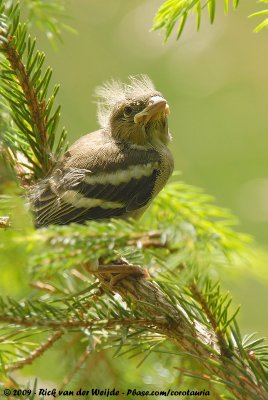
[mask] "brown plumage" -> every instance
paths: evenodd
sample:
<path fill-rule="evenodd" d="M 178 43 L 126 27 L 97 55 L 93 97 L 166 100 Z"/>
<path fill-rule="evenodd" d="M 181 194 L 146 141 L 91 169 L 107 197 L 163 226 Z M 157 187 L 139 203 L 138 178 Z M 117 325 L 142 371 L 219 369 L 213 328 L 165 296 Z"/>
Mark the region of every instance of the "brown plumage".
<path fill-rule="evenodd" d="M 88 220 L 96 220 L 116 217 L 125 218 L 129 217 L 138 218 L 145 210 L 153 199 L 165 185 L 173 169 L 173 158 L 167 147 L 170 138 L 167 119 L 169 108 L 161 93 L 157 92 L 147 76 L 131 77 L 128 85 L 113 81 L 96 90 L 101 99 L 98 104 L 98 117 L 101 129 L 82 137 L 73 144 L 57 164 L 49 177 L 39 182 L 32 190 L 30 194 L 30 201 L 37 227 L 52 224 L 67 224 L 72 222 L 83 223 Z"/>

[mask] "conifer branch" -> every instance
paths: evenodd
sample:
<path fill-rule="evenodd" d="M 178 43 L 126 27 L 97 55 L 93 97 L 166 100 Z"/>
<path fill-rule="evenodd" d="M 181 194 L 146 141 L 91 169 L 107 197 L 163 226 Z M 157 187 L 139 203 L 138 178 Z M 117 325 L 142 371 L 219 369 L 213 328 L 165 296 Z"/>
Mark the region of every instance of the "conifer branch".
<path fill-rule="evenodd" d="M 210 22 L 212 25 L 215 19 L 216 5 L 218 6 L 219 1 L 215 0 L 166 0 L 160 7 L 155 16 L 152 30 L 160 30 L 164 31 L 165 37 L 165 42 L 170 36 L 175 28 L 176 24 L 178 24 L 176 39 L 179 40 L 185 27 L 187 21 L 190 15 L 195 15 L 196 21 L 196 30 L 199 31 L 201 23 L 201 17 L 206 9 L 208 13 Z M 268 9 L 264 9 L 250 14 L 248 18 L 268 16 Z M 253 31 L 257 33 L 268 26 L 268 18 L 265 18 L 262 22 L 257 25 Z M 224 11 L 227 15 L 229 8 L 229 0 L 224 0 Z M 236 9 L 239 4 L 239 0 L 233 0 L 233 8 Z M 267 0 L 260 0 L 257 2 L 267 4 Z"/>
<path fill-rule="evenodd" d="M 61 319 L 63 320 L 49 319 L 42 319 L 10 317 L 11 316 L 0 315 L 0 322 L 7 324 L 11 324 L 16 326 L 25 327 L 37 328 L 52 329 L 60 329 L 61 327 L 66 329 L 70 329 L 77 328 L 75 329 L 95 327 L 96 328 L 103 328 L 107 329 L 112 328 L 117 325 L 127 326 L 136 325 L 144 326 L 148 327 L 156 325 L 158 327 L 160 327 L 168 321 L 158 318 L 153 322 L 149 319 L 116 319 L 98 321 L 86 320 L 80 320 L 75 319 L 71 320 Z"/>
<path fill-rule="evenodd" d="M 217 337 L 217 333 L 201 325 L 187 319 L 178 306 L 172 305 L 165 295 L 155 284 L 144 279 L 126 278 L 118 283 L 118 285 L 111 287 L 108 279 L 100 276 L 102 282 L 107 289 L 120 294 L 122 298 L 133 303 L 144 315 L 151 315 L 155 318 L 162 318 L 170 321 L 160 329 L 160 333 L 175 342 L 178 347 L 184 349 L 190 354 L 196 356 L 209 372 L 214 373 L 212 378 L 226 384 L 231 393 L 241 400 L 266 400 L 268 392 L 262 387 L 260 387 L 254 376 L 248 371 L 243 372 L 236 358 L 236 349 L 232 353 L 226 349 L 225 343 L 219 343 L 217 339 L 224 340 L 221 335 Z M 198 299 L 203 303 L 199 294 Z M 221 346 L 223 346 L 223 353 L 221 353 Z M 191 288 L 195 288 L 192 283 Z"/>
<path fill-rule="evenodd" d="M 36 254 L 32 261 L 31 268 L 40 281 L 35 287 L 42 290 L 50 284 L 48 295 L 51 302 L 33 301 L 19 303 L 12 300 L 0 302 L 0 322 L 11 329 L 29 329 L 78 331 L 85 334 L 85 329 L 97 338 L 99 349 L 118 343 L 118 354 L 124 354 L 121 348 L 128 346 L 134 350 L 152 352 L 155 345 L 168 340 L 190 357 L 200 362 L 212 382 L 220 382 L 238 399 L 265 399 L 268 389 L 263 371 L 266 361 L 267 348 L 260 338 L 253 342 L 249 337 L 244 345 L 235 320 L 235 315 L 229 316 L 229 299 L 221 294 L 218 284 L 212 284 L 204 270 L 202 280 L 193 264 L 201 258 L 208 260 L 207 253 L 214 259 L 232 260 L 232 251 L 241 251 L 248 238 L 231 231 L 227 213 L 208 203 L 210 199 L 200 193 L 196 196 L 194 189 L 177 182 L 168 186 L 155 202 L 147 221 L 130 223 L 118 220 L 103 223 L 91 222 L 90 227 L 77 225 L 46 228 L 24 237 L 25 246 L 36 249 Z M 125 275 L 123 279 L 114 279 L 132 265 L 145 266 L 146 259 L 149 263 L 153 258 L 154 262 L 146 266 L 153 277 L 151 281 L 143 278 L 144 272 L 135 277 Z M 83 284 L 77 293 L 67 290 L 66 282 L 76 280 Z M 88 268 L 100 259 L 99 270 Z M 58 282 L 64 272 L 62 289 Z M 164 212 L 165 218 L 158 220 L 160 212 Z M 97 282 L 92 283 L 93 275 L 102 283 Z M 116 301 L 115 292 L 122 300 Z M 11 357 L 2 353 L 9 361 Z M 73 283 L 69 283 L 67 287 L 73 287 Z M 91 274 L 87 277 L 85 270 Z M 183 277 L 180 283 L 180 273 Z"/>
<path fill-rule="evenodd" d="M 57 46 L 55 40 L 62 41 L 62 35 L 63 31 L 68 31 L 72 33 L 76 33 L 76 30 L 69 25 L 65 22 L 69 15 L 66 15 L 66 9 L 65 0 L 48 0 L 44 1 L 36 0 L 24 0 L 24 4 L 28 10 L 28 17 L 30 21 L 34 22 L 39 29 L 45 32 L 47 39 L 51 42 L 53 46 Z"/>
<path fill-rule="evenodd" d="M 190 283 L 189 288 L 192 294 L 194 299 L 200 304 L 208 319 L 215 334 L 216 335 L 221 354 L 225 357 L 230 357 L 231 353 L 225 340 L 224 335 L 219 326 L 216 320 L 215 316 L 211 311 L 208 303 L 205 298 L 199 290 L 195 282 L 191 282 L 193 283 Z"/>
<path fill-rule="evenodd" d="M 217 1 L 215 0 L 166 0 L 160 7 L 156 14 L 154 19 L 153 30 L 157 30 L 159 29 L 165 31 L 165 41 L 167 40 L 173 31 L 177 22 L 179 25 L 177 31 L 176 39 L 178 40 L 180 38 L 185 26 L 187 20 L 190 14 L 192 13 L 196 15 L 196 28 L 198 32 L 201 22 L 201 16 L 205 9 L 208 11 L 210 22 L 212 24 L 215 18 L 216 5 Z M 228 11 L 228 0 L 224 0 L 224 5 L 225 13 L 229 12 Z M 240 0 L 233 0 L 233 7 L 237 8 Z"/>
<path fill-rule="evenodd" d="M 1 68 L 0 83 L 0 105 L 5 112 L 4 116 L 7 120 L 7 128 L 2 132 L 2 149 L 9 148 L 9 152 L 12 156 L 7 158 L 7 153 L 2 151 L 3 156 L 15 171 L 21 182 L 22 186 L 26 186 L 45 176 L 50 171 L 54 164 L 66 147 L 66 129 L 63 130 L 57 139 L 56 134 L 60 116 L 60 106 L 53 110 L 54 100 L 60 86 L 55 86 L 52 95 L 46 99 L 52 74 L 50 66 L 43 74 L 42 69 L 45 58 L 44 54 L 35 50 L 36 41 L 28 35 L 27 24 L 21 24 L 19 4 L 5 9 L 4 1 L 0 0 L 0 64 Z"/>
<path fill-rule="evenodd" d="M 8 371 L 12 371 L 23 368 L 24 366 L 32 364 L 35 359 L 41 356 L 46 351 L 58 340 L 62 337 L 63 333 L 64 332 L 59 330 L 54 333 L 45 341 L 39 346 L 28 356 L 18 362 L 14 364 L 8 365 L 5 366 L 5 370 Z"/>
<path fill-rule="evenodd" d="M 0 35 L 5 39 L 2 44 L 2 50 L 10 64 L 11 69 L 16 75 L 24 96 L 27 107 L 28 107 L 33 124 L 36 128 L 40 136 L 41 144 L 44 151 L 39 160 L 41 169 L 44 175 L 49 171 L 52 165 L 52 161 L 51 156 L 52 152 L 48 140 L 48 135 L 44 111 L 46 109 L 47 105 L 45 101 L 39 102 L 36 91 L 33 86 L 24 64 L 17 50 L 14 46 L 14 41 L 12 36 L 0 31 Z M 46 157 L 48 153 L 51 157 Z"/>

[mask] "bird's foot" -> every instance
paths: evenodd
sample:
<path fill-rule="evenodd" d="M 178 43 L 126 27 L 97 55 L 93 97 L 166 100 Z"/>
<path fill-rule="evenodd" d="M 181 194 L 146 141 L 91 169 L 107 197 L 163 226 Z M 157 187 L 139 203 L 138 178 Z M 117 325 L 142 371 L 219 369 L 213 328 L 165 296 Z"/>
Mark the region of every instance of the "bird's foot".
<path fill-rule="evenodd" d="M 112 286 L 114 286 L 120 281 L 128 277 L 143 278 L 147 278 L 150 276 L 147 269 L 142 267 L 138 265 L 124 264 L 111 264 L 109 265 L 100 265 L 98 269 L 98 273 L 104 275 L 110 275 L 111 277 L 109 284 Z"/>
<path fill-rule="evenodd" d="M 148 270 L 138 265 L 134 265 L 129 263 L 125 258 L 122 258 L 116 262 L 112 264 L 101 264 L 101 260 L 96 260 L 88 262 L 84 264 L 84 268 L 90 273 L 96 275 L 96 276 L 101 275 L 108 281 L 111 286 L 115 286 L 119 282 L 124 279 L 128 277 L 141 278 L 147 278 L 150 276 Z"/>

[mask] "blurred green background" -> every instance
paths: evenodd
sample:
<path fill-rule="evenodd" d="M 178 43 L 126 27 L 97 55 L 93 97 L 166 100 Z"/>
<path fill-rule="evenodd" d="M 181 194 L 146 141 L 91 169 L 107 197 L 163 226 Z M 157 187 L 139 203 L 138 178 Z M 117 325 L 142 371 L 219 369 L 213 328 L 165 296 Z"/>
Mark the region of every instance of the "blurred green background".
<path fill-rule="evenodd" d="M 239 229 L 254 236 L 258 244 L 268 250 L 267 238 L 268 232 L 268 174 L 267 170 L 268 124 L 267 98 L 268 88 L 268 32 L 263 31 L 257 35 L 252 32 L 258 21 L 247 19 L 249 14 L 259 9 L 255 1 L 241 2 L 236 11 L 230 10 L 228 16 L 224 16 L 222 1 L 217 10 L 214 25 L 210 25 L 206 10 L 203 14 L 200 32 L 196 33 L 194 18 L 190 18 L 180 41 L 176 42 L 173 35 L 165 45 L 161 32 L 150 32 L 154 15 L 164 0 L 67 0 L 68 14 L 72 17 L 67 22 L 78 31 L 77 35 L 65 32 L 63 36 L 64 43 L 55 51 L 41 32 L 33 29 L 38 41 L 38 48 L 45 51 L 47 63 L 54 70 L 53 81 L 62 84 L 58 100 L 62 107 L 62 122 L 68 129 L 70 142 L 87 133 L 98 128 L 93 94 L 95 87 L 112 77 L 126 80 L 128 76 L 143 73 L 148 74 L 167 99 L 171 108 L 170 124 L 173 140 L 171 146 L 176 162 L 176 169 L 182 171 L 182 179 L 188 183 L 204 188 L 206 192 L 215 196 L 218 204 L 231 209 L 241 222 Z M 243 304 L 238 318 L 243 334 L 257 331 L 259 335 L 266 335 L 268 322 L 263 309 L 267 303 L 267 271 L 266 264 L 268 256 L 262 262 L 263 274 L 248 276 L 248 272 L 225 270 L 219 272 L 225 289 L 231 290 L 235 304 Z M 147 362 L 148 374 L 142 378 L 144 383 L 165 381 L 173 379 L 160 364 Z M 45 357 L 37 361 L 37 368 L 43 371 L 44 376 L 50 376 Z M 143 372 L 134 368 L 132 372 L 134 381 L 139 382 Z M 64 360 L 59 361 L 55 354 L 55 361 L 61 370 Z M 123 380 L 121 368 L 114 380 Z M 128 364 L 127 358 L 121 357 L 120 362 L 123 366 Z M 94 355 L 99 360 L 102 372 L 102 356 Z M 109 374 L 108 383 L 113 378 Z"/>
<path fill-rule="evenodd" d="M 180 41 L 176 42 L 173 35 L 165 45 L 161 32 L 149 32 L 157 9 L 164 2 L 160 0 L 137 0 L 133 1 L 117 0 L 67 0 L 68 12 L 72 19 L 68 21 L 78 32 L 77 36 L 70 33 L 64 33 L 64 42 L 56 52 L 38 30 L 37 32 L 39 47 L 46 52 L 48 62 L 54 70 L 54 81 L 62 83 L 59 99 L 63 107 L 62 120 L 68 129 L 70 143 L 82 135 L 98 128 L 93 94 L 95 87 L 112 77 L 124 80 L 131 74 L 147 73 L 168 100 L 171 109 L 170 128 L 173 135 L 172 149 L 176 160 L 176 169 L 182 171 L 182 178 L 189 183 L 203 188 L 206 192 L 215 196 L 218 204 L 231 209 L 239 218 L 241 222 L 239 229 L 252 234 L 261 245 L 267 248 L 268 222 L 268 174 L 267 170 L 268 124 L 267 98 L 268 88 L 268 34 L 265 30 L 255 35 L 252 30 L 258 23 L 257 19 L 248 19 L 249 14 L 260 9 L 255 1 L 241 2 L 235 12 L 231 9 L 228 15 L 224 17 L 223 2 L 219 2 L 214 24 L 210 25 L 206 11 L 203 12 L 200 32 L 195 32 L 195 18 L 190 18 Z M 267 273 L 261 280 L 240 277 L 229 279 L 230 271 L 223 271 L 225 286 L 233 293 L 236 304 L 242 304 L 240 322 L 244 333 L 255 330 L 262 334 L 267 334 L 267 321 L 261 313 L 256 312 L 267 300 Z"/>

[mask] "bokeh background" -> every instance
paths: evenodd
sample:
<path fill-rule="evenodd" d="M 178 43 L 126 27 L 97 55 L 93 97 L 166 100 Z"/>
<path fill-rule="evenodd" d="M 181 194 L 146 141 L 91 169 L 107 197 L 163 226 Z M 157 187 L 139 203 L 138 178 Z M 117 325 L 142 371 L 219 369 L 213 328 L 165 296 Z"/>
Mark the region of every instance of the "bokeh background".
<path fill-rule="evenodd" d="M 62 42 L 56 51 L 40 31 L 33 28 L 33 32 L 37 36 L 39 49 L 45 50 L 47 63 L 54 70 L 53 81 L 62 84 L 58 100 L 62 107 L 62 123 L 67 127 L 70 142 L 87 133 L 98 128 L 93 94 L 96 86 L 113 77 L 126 80 L 128 76 L 143 73 L 148 74 L 168 100 L 171 109 L 170 127 L 173 137 L 171 147 L 175 157 L 177 170 L 181 171 L 183 181 L 201 187 L 216 198 L 217 204 L 231 209 L 240 219 L 239 230 L 253 235 L 258 245 L 268 251 L 268 95 L 268 30 L 254 35 L 253 29 L 258 23 L 258 19 L 248 19 L 248 15 L 260 8 L 255 1 L 241 2 L 236 11 L 231 9 L 228 15 L 224 17 L 223 4 L 219 3 L 214 24 L 210 25 L 206 10 L 203 14 L 200 32 L 196 32 L 194 18 L 190 18 L 179 42 L 172 36 L 165 44 L 161 32 L 150 32 L 154 15 L 164 0 L 67 0 L 68 14 L 72 17 L 67 22 L 78 31 L 76 35 L 65 31 Z M 265 256 L 262 265 L 263 276 L 244 274 L 240 270 L 235 280 L 234 271 L 226 270 L 221 273 L 224 288 L 231 291 L 235 304 L 243 304 L 238 318 L 243 334 L 257 331 L 259 335 L 267 335 L 268 320 L 265 316 L 267 301 L 267 269 Z M 148 384 L 155 379 L 166 381 L 173 378 L 160 362 L 152 365 L 150 374 L 143 377 L 143 382 Z M 36 367 L 44 377 L 50 377 L 46 358 L 37 361 Z M 136 380 L 141 379 L 140 373 L 133 367 L 131 372 Z M 99 360 L 101 369 L 110 369 L 103 360 Z M 129 363 L 126 359 L 120 358 L 121 365 Z M 124 379 L 121 367 L 119 379 Z M 65 351 L 76 352 L 74 347 Z M 56 352 L 54 363 L 58 363 Z M 94 381 L 94 368 L 91 377 Z"/>

